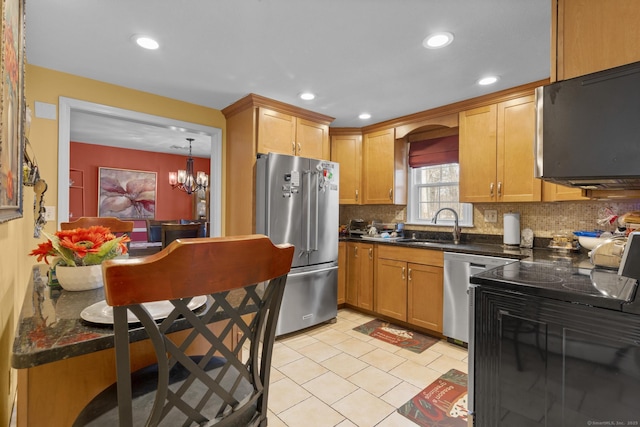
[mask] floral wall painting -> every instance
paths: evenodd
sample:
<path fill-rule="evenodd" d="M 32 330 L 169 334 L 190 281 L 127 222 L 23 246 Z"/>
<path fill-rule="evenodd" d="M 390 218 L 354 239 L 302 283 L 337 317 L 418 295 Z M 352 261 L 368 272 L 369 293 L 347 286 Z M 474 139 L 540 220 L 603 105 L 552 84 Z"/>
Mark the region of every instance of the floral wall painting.
<path fill-rule="evenodd" d="M 0 223 L 22 217 L 23 201 L 22 183 L 23 179 L 22 168 L 24 140 L 25 103 L 24 92 L 24 0 L 0 0 L 1 4 L 0 89 L 0 188 Z"/>
<path fill-rule="evenodd" d="M 155 219 L 156 185 L 157 172 L 153 172 L 99 167 L 98 216 L 112 216 L 122 219 Z"/>

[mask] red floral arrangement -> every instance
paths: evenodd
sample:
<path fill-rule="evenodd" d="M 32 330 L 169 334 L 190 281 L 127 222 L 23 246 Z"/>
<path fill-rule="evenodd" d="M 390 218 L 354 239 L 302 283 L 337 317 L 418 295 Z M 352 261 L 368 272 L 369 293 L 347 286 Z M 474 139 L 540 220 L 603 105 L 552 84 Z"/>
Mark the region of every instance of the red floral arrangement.
<path fill-rule="evenodd" d="M 37 261 L 44 261 L 49 264 L 49 257 L 55 258 L 53 265 L 74 266 L 86 266 L 99 264 L 104 261 L 129 252 L 126 244 L 131 239 L 126 235 L 116 237 L 107 227 L 99 226 L 93 226 L 88 228 L 78 228 L 71 230 L 57 231 L 53 237 L 43 232 L 48 241 L 39 244 L 37 248 L 31 251 L 28 255 L 37 256 Z"/>

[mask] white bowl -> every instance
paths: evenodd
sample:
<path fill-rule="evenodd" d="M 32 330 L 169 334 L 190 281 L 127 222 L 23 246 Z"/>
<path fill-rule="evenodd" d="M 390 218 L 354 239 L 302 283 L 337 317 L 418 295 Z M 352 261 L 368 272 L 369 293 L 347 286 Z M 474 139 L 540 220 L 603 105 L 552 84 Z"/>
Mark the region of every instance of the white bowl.
<path fill-rule="evenodd" d="M 593 249 L 600 244 L 607 240 L 607 237 L 604 238 L 600 237 L 578 236 L 578 239 L 580 246 L 588 250 L 592 250 Z"/>

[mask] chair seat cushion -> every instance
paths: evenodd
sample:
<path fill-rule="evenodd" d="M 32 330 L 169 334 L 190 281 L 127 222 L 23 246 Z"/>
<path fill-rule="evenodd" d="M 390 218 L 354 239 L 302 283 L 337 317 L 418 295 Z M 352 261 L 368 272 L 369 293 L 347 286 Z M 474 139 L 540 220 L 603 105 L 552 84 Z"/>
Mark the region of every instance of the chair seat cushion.
<path fill-rule="evenodd" d="M 133 426 L 139 426 L 145 425 L 155 399 L 157 384 L 158 366 L 154 364 L 137 371 L 131 374 L 133 405 Z M 118 426 L 117 384 L 114 383 L 99 394 L 83 409 L 74 423 L 74 427 L 79 426 Z M 202 398 L 209 390 L 202 382 L 195 380 L 190 386 L 188 391 L 181 397 L 194 408 Z M 189 377 L 190 371 L 178 362 L 170 372 L 169 387 L 171 391 L 177 391 Z M 215 419 L 221 407 L 222 400 L 214 394 L 201 412 L 210 422 L 205 425 L 215 424 Z M 160 425 L 173 426 L 183 426 L 188 417 L 174 406 L 167 415 L 161 421 Z M 253 392 L 253 386 L 243 377 L 233 397 L 240 402 L 248 399 Z M 211 378 L 216 378 L 225 364 L 225 360 L 221 358 L 212 358 L 204 369 Z M 225 390 L 238 379 L 238 371 L 231 367 L 224 376 L 222 382 Z M 248 411 L 238 425 L 249 425 L 255 413 L 255 406 Z M 202 358 L 198 356 L 191 357 L 197 364 Z"/>

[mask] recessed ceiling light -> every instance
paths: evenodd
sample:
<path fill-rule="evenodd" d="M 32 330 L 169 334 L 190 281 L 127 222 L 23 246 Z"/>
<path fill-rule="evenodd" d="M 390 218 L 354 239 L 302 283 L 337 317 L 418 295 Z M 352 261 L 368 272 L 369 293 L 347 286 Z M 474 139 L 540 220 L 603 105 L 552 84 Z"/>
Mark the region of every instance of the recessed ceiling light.
<path fill-rule="evenodd" d="M 146 48 L 144 49 L 154 50 L 159 48 L 159 43 L 155 40 L 150 37 L 146 36 L 139 35 L 135 35 L 134 37 L 133 35 L 133 40 L 141 47 Z"/>
<path fill-rule="evenodd" d="M 367 113 L 361 113 L 358 117 L 363 120 L 369 119 L 371 118 L 371 114 Z"/>
<path fill-rule="evenodd" d="M 488 85 L 496 83 L 498 81 L 498 77 L 496 76 L 488 76 L 478 80 L 478 84 L 481 85 Z"/>
<path fill-rule="evenodd" d="M 436 49 L 444 47 L 452 43 L 454 37 L 452 33 L 448 32 L 439 32 L 430 35 L 426 37 L 423 41 L 423 47 L 430 49 Z"/>
<path fill-rule="evenodd" d="M 314 94 L 310 92 L 304 92 L 300 94 L 299 97 L 304 100 L 312 100 L 315 98 L 315 94 Z"/>

